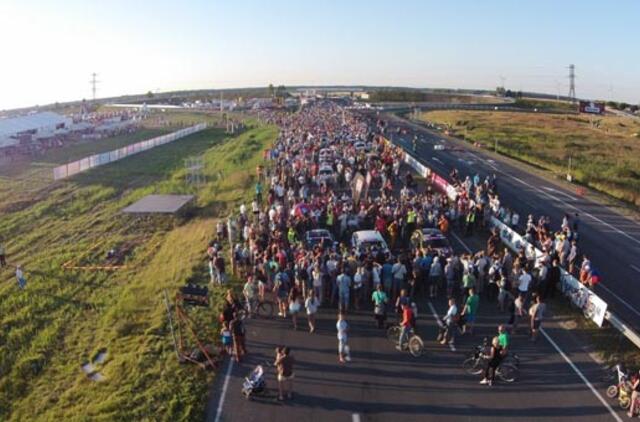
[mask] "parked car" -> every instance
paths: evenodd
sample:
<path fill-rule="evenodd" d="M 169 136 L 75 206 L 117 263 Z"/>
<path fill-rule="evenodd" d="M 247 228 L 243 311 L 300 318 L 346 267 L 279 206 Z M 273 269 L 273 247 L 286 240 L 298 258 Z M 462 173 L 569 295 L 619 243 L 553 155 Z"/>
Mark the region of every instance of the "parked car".
<path fill-rule="evenodd" d="M 414 247 L 420 247 L 424 248 L 429 247 L 433 250 L 437 251 L 447 258 L 453 254 L 453 250 L 449 241 L 443 233 L 439 229 L 431 228 L 422 228 L 415 231 L 411 238 L 414 245 Z"/>
<path fill-rule="evenodd" d="M 372 250 L 382 250 L 385 254 L 390 254 L 390 251 L 386 242 L 380 232 L 376 230 L 361 230 L 353 233 L 351 240 L 351 245 L 359 251 L 363 252 L 368 249 Z"/>
<path fill-rule="evenodd" d="M 335 246 L 336 244 L 332 235 L 328 230 L 324 229 L 314 229 L 306 232 L 304 240 L 306 247 L 310 249 L 317 245 L 320 245 L 324 248 L 330 248 Z"/>

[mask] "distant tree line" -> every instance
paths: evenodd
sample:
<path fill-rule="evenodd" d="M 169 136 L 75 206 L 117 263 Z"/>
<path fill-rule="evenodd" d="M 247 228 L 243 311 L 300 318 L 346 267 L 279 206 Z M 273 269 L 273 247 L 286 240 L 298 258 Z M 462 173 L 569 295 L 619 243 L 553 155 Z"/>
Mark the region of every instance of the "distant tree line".
<path fill-rule="evenodd" d="M 627 103 L 623 102 L 606 101 L 606 105 L 607 107 L 612 109 L 621 110 L 625 110 L 629 109 L 630 111 L 634 113 L 638 111 L 640 106 L 636 105 L 631 105 Z"/>
<path fill-rule="evenodd" d="M 373 102 L 425 102 L 430 100 L 432 95 L 427 93 L 415 90 L 378 90 L 370 93 L 369 99 Z"/>

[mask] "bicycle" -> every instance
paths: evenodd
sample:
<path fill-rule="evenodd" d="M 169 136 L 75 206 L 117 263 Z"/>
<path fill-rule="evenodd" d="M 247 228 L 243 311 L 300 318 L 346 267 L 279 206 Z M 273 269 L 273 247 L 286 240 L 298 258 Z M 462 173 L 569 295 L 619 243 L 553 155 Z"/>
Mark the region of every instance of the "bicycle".
<path fill-rule="evenodd" d="M 411 355 L 415 357 L 421 357 L 424 353 L 424 343 L 421 337 L 416 334 L 413 328 L 411 328 L 402 345 L 400 345 L 402 350 L 408 350 Z M 402 328 L 400 325 L 393 325 L 388 328 L 387 332 L 387 336 L 390 341 L 395 344 L 398 344 Z"/>
<path fill-rule="evenodd" d="M 484 371 L 488 362 L 488 357 L 484 352 L 487 346 L 486 338 L 484 344 L 476 347 L 472 353 L 471 356 L 464 360 L 462 364 L 464 370 L 471 375 L 479 375 Z M 498 367 L 495 374 L 499 379 L 507 383 L 512 383 L 517 379 L 518 373 L 517 363 L 519 359 L 516 354 L 510 361 L 508 357 L 503 360 Z"/>
<path fill-rule="evenodd" d="M 272 302 L 264 300 L 255 300 L 254 303 L 254 310 L 253 315 L 256 315 L 261 318 L 265 319 L 272 318 L 274 313 L 274 305 Z M 250 307 L 250 303 L 246 299 L 242 301 L 242 306 L 238 313 L 239 317 L 243 320 L 251 315 L 249 311 Z"/>

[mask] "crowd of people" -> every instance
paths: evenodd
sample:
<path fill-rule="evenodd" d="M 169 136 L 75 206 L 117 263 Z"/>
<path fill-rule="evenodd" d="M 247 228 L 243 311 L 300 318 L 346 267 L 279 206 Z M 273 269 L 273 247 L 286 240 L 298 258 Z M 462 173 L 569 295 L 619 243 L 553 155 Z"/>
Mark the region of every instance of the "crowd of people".
<path fill-rule="evenodd" d="M 264 152 L 265 164 L 258 167 L 254 199 L 249 207 L 242 205 L 236 218 L 217 226 L 218 240 L 210 245 L 208 253 L 212 283 L 224 283 L 226 279 L 222 245 L 232 239 L 232 271 L 245 280 L 241 301 L 229 290 L 224 316 L 223 340 L 238 361 L 246 352 L 242 323 L 237 315 L 238 306 L 246 306 L 250 316 L 267 294 L 275 296 L 279 318 L 290 318 L 293 329 L 299 329 L 302 315 L 306 314 L 309 333 L 315 333 L 316 315 L 321 307 L 337 308 L 338 361 L 342 363 L 350 362 L 348 315 L 350 311 L 370 307 L 377 327 L 384 328 L 389 317 L 402 327 L 398 348 L 415 324 L 417 315 L 416 302 L 427 297 L 446 296 L 448 304 L 439 338 L 442 344 L 454 344 L 456 333 L 472 333 L 481 298 L 507 313 L 504 325 L 512 335 L 525 320 L 534 342 L 545 314 L 544 300 L 553 295 L 560 280 L 559 265 L 576 265 L 579 216 L 565 218 L 560 232 L 550 231 L 548 218 L 542 218 L 535 224 L 529 216 L 523 236 L 544 251 L 542 259 L 525 248 L 515 255 L 501 245 L 499 232 L 491 231 L 485 250 L 472 254 L 455 254 L 417 242 L 416 229 L 435 228 L 446 234 L 452 229 L 468 235 L 490 229 L 490 217 L 496 216 L 516 230 L 521 230 L 519 215 L 499 202 L 496 176 L 459 178 L 456 170 L 450 175 L 458 194 L 454 200 L 430 185 L 418 186 L 410 171 L 403 169 L 403 151 L 384 139 L 385 121 L 370 122 L 361 116 L 345 112 L 339 105 L 329 101 L 316 103 L 295 114 L 273 114 L 268 118 L 281 128 L 280 136 L 269 151 Z M 385 242 L 361 246 L 351 242 L 354 231 L 372 229 L 381 234 Z M 307 233 L 319 229 L 326 230 L 328 241 L 310 242 Z M 495 336 L 502 350 L 508 349 L 506 336 Z M 331 168 L 330 177 L 320 177 L 319 168 Z"/>

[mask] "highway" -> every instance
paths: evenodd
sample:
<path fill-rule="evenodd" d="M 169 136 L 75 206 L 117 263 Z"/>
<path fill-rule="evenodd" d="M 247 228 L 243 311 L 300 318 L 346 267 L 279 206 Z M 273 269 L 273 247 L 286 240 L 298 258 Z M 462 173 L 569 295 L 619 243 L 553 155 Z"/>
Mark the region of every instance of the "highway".
<path fill-rule="evenodd" d="M 622 421 L 625 416 L 612 400 L 598 398 L 596 393 L 603 397 L 605 386 L 596 382 L 602 370 L 581 348 L 571 334 L 559 325 L 559 318 L 546 322 L 545 333 L 556 345 L 542 338 L 535 344 L 530 342 L 524 328 L 513 339 L 513 349 L 521 358 L 519 379 L 513 384 L 498 383 L 492 387 L 479 385 L 480 376 L 470 375 L 463 371 L 461 364 L 473 347 L 481 342 L 483 337 L 494 336 L 497 324 L 505 322 L 506 315 L 497 312 L 495 305 L 484 302 L 480 307 L 475 336 L 457 337 L 454 350 L 435 342 L 437 323 L 428 302 L 424 299 L 419 305 L 418 332 L 425 341 L 427 353 L 419 359 L 398 351 L 385 335 L 385 331 L 375 328 L 371 309 L 349 313 L 352 363 L 338 364 L 335 323 L 336 309 L 322 308 L 316 333 L 311 334 L 302 328 L 294 332 L 289 319 L 254 319 L 247 322 L 249 356 L 245 362 L 232 364 L 227 360 L 212 389 L 206 418 L 206 422 L 253 422 L 286 420 L 363 422 L 401 419 L 405 421 L 580 421 Z M 241 394 L 242 379 L 258 364 L 274 361 L 274 348 L 278 345 L 289 345 L 296 360 L 293 401 L 276 401 L 275 369 L 267 366 L 267 393 L 248 402 Z M 430 303 L 437 315 L 442 316 L 446 311 L 445 299 L 439 298 Z M 482 246 L 478 239 L 464 240 L 473 250 Z M 454 240 L 456 252 L 462 252 L 467 247 Z M 567 356 L 571 364 L 564 359 L 559 350 Z"/>
<path fill-rule="evenodd" d="M 302 420 L 307 421 L 348 421 L 352 422 L 401 420 L 410 421 L 622 421 L 626 416 L 604 393 L 606 386 L 599 382 L 603 370 L 588 354 L 578 335 L 564 327 L 563 317 L 551 316 L 544 324 L 543 334 L 537 343 L 530 343 L 525 327 L 513 336 L 512 350 L 519 354 L 521 361 L 518 380 L 511 384 L 498 383 L 492 387 L 478 384 L 481 376 L 468 375 L 462 368 L 462 362 L 483 338 L 495 336 L 498 324 L 507 322 L 508 315 L 497 311 L 495 304 L 482 299 L 474 335 L 458 337 L 454 349 L 437 343 L 438 318 L 447 311 L 443 295 L 431 302 L 419 300 L 418 334 L 424 339 L 427 353 L 418 359 L 398 350 L 386 337 L 385 331 L 376 328 L 371 307 L 348 314 L 352 363 L 340 364 L 337 358 L 336 309 L 324 307 L 320 310 L 316 334 L 304 329 L 306 321 L 303 317 L 298 331 L 293 330 L 290 319 L 252 319 L 247 321 L 247 359 L 239 364 L 226 360 L 218 372 L 208 400 L 205 420 L 209 422 Z M 487 157 L 482 153 L 463 146 L 463 151 L 434 151 L 433 144 L 440 144 L 441 135 L 419 129 L 422 138 L 418 148 L 418 156 L 437 172 L 446 176 L 454 165 L 464 175 L 497 173 L 500 199 L 520 213 L 523 221 L 528 213 L 548 214 L 558 223 L 565 211 L 579 210 L 583 223 L 581 230 L 583 249 L 590 253 L 592 248 L 615 248 L 596 238 L 601 232 L 612 245 L 633 243 L 640 233 L 640 227 L 609 209 L 579 197 L 517 167 Z M 274 348 L 280 345 L 290 346 L 295 361 L 294 399 L 280 402 L 276 399 L 275 369 L 267 364 L 274 361 Z M 268 390 L 249 402 L 240 394 L 243 380 L 257 364 L 266 364 Z M 483 237 L 461 238 L 460 233 L 454 234 L 451 238 L 456 254 L 485 248 Z M 611 282 L 602 249 L 600 255 L 593 254 L 593 261 L 605 276 L 604 283 L 621 295 L 631 294 L 632 289 L 618 290 L 624 284 Z M 624 318 L 637 311 L 631 306 L 625 315 L 622 303 L 615 302 L 613 306 Z M 392 139 L 405 146 L 410 146 L 413 133 Z M 632 251 L 626 256 L 604 249 L 621 262 L 631 259 Z M 406 122 L 392 120 L 391 127 L 409 127 Z M 458 141 L 447 140 L 444 145 L 450 146 Z"/>
<path fill-rule="evenodd" d="M 603 281 L 595 288 L 595 292 L 607 302 L 611 310 L 636 329 L 640 329 L 640 261 L 640 224 L 610 207 L 576 195 L 575 190 L 568 189 L 561 184 L 549 181 L 530 172 L 526 165 L 511 160 L 497 159 L 463 141 L 451 138 L 394 116 L 384 115 L 389 124 L 388 137 L 410 150 L 414 133 L 418 133 L 420 138 L 416 155 L 424 163 L 446 179 L 454 166 L 462 177 L 478 173 L 482 178 L 494 172 L 498 177 L 498 187 L 501 203 L 519 212 L 521 224 L 525 223 L 528 215 L 549 215 L 552 219 L 552 228 L 558 229 L 565 213 L 579 213 L 581 222 L 579 247 L 581 252 L 589 256 L 593 266 L 599 270 Z M 408 130 L 406 135 L 394 133 L 397 126 Z M 434 145 L 444 145 L 446 150 L 434 150 Z"/>

